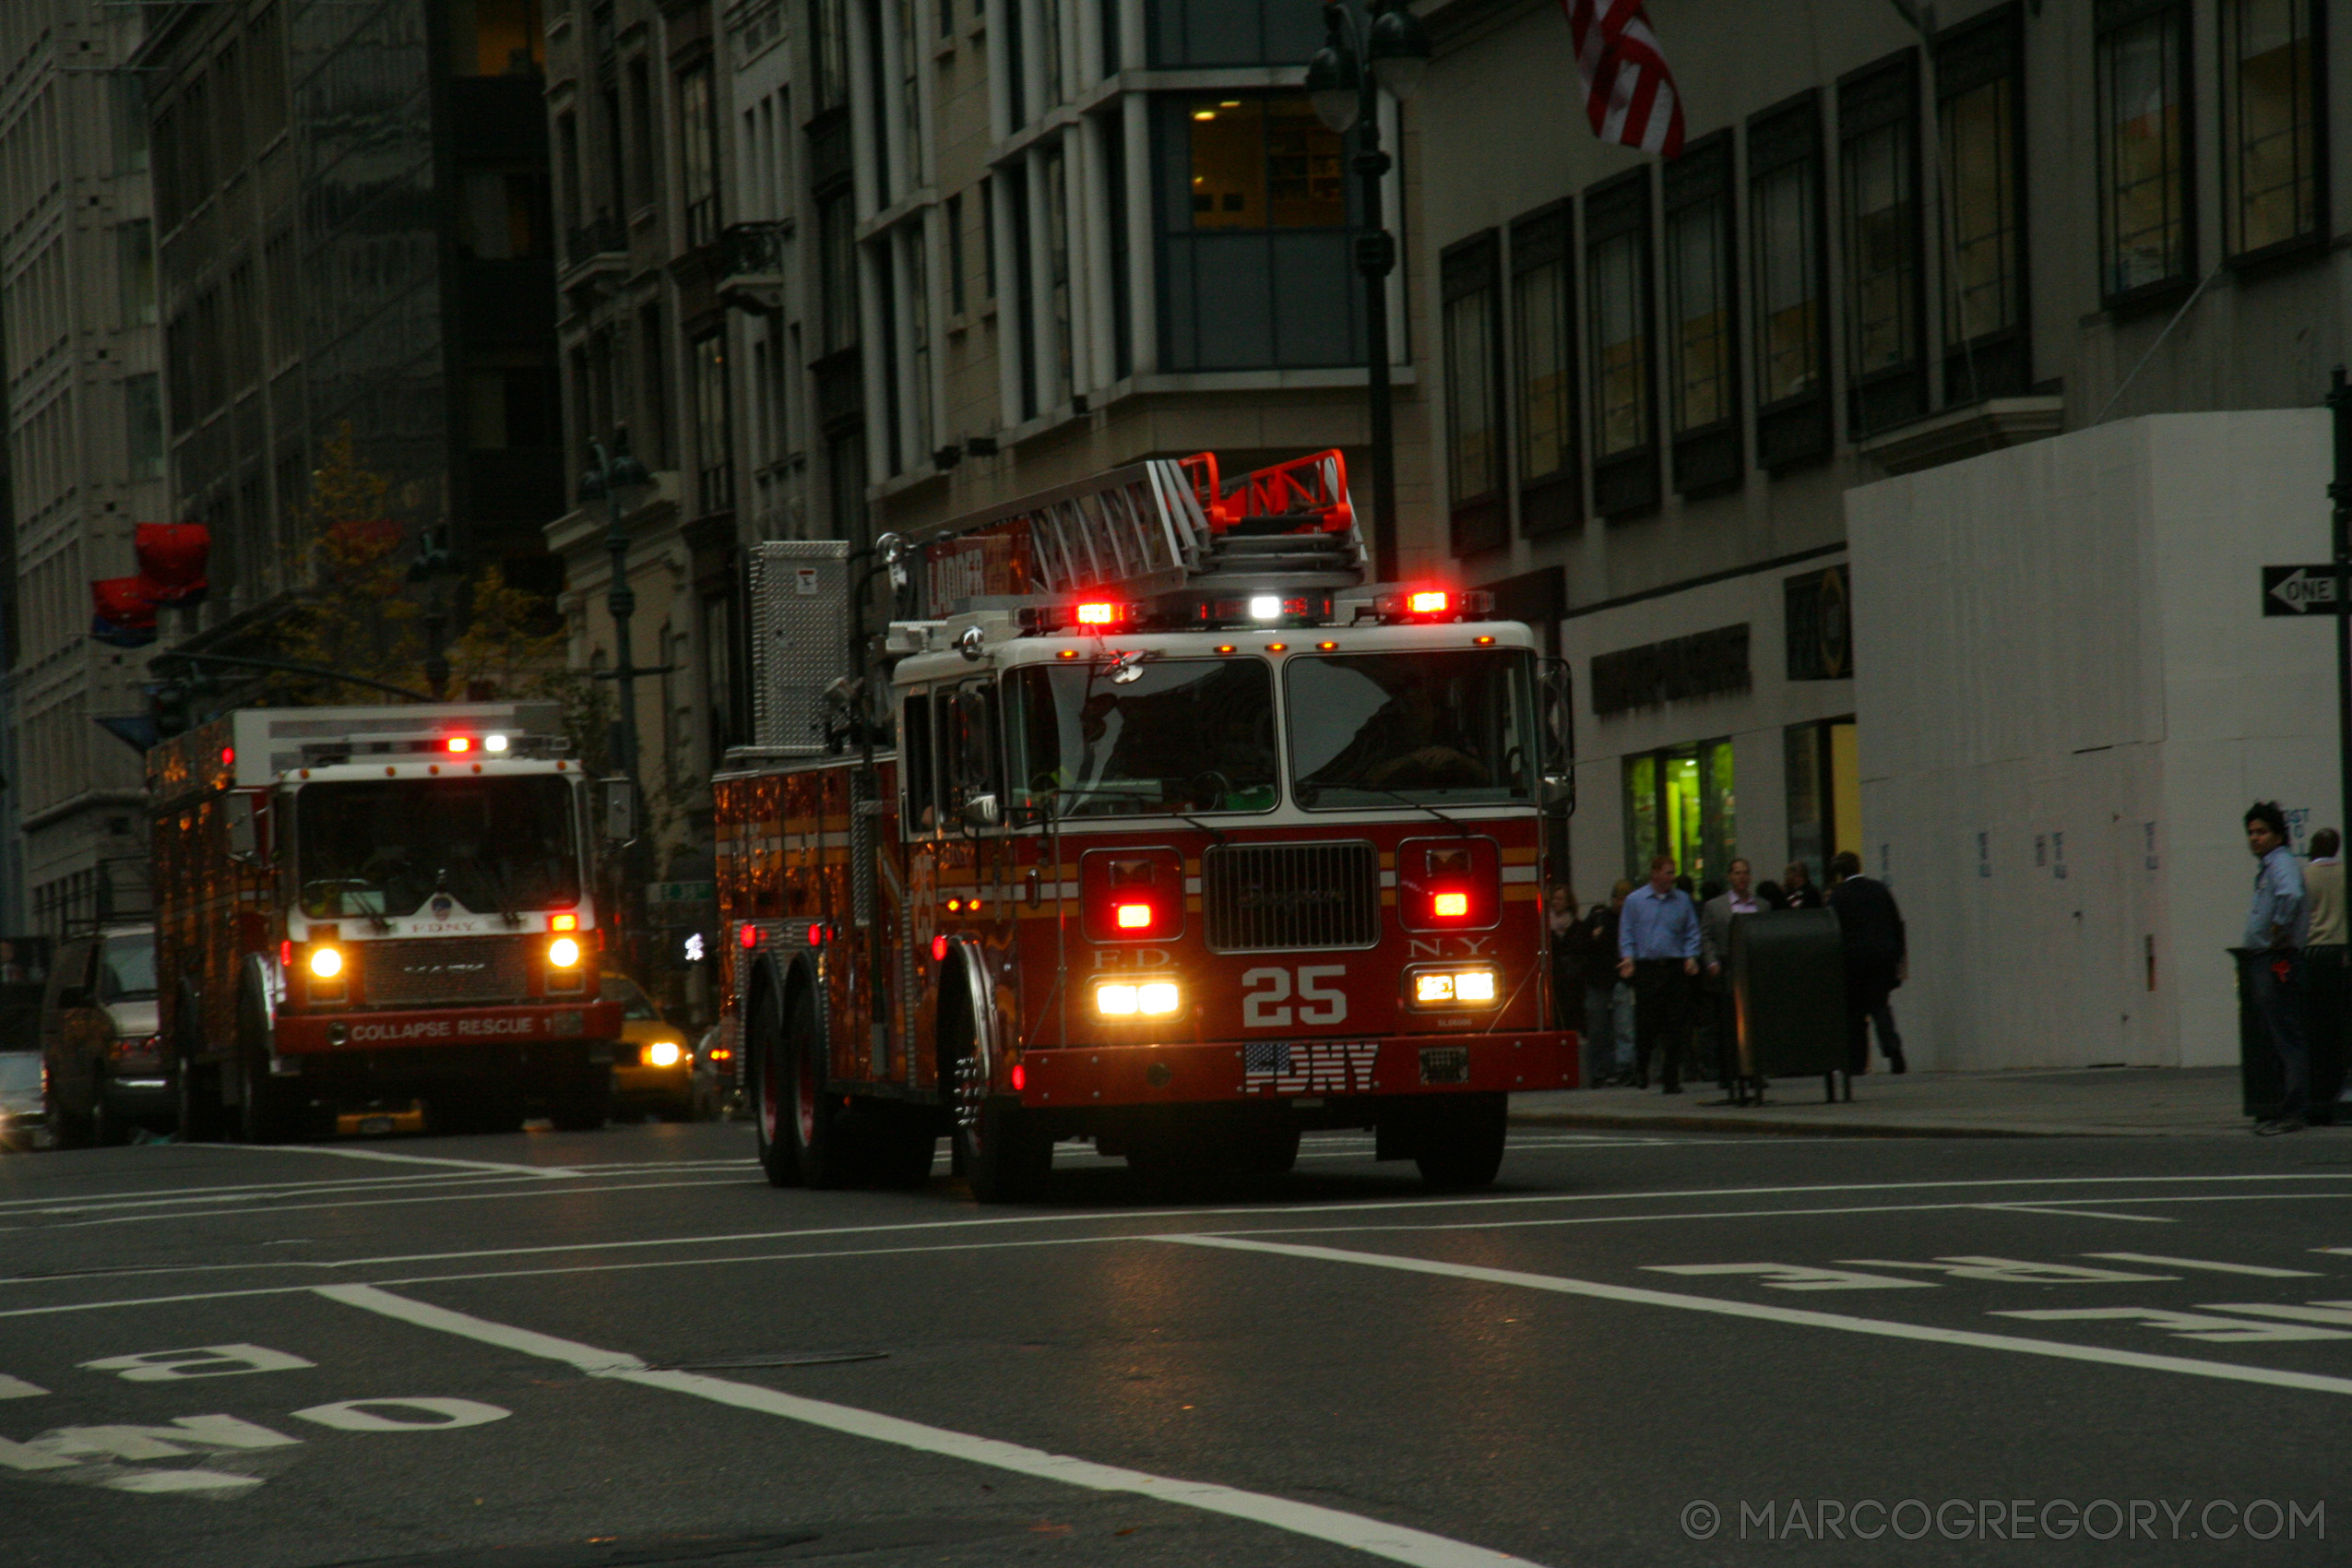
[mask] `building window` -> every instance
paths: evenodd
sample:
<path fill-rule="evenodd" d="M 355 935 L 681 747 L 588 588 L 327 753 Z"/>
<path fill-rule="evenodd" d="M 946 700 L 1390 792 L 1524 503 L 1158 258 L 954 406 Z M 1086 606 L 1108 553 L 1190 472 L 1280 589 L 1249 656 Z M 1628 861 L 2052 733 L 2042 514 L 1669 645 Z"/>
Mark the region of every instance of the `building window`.
<path fill-rule="evenodd" d="M 2230 254 L 2244 255 L 2316 237 L 2322 230 L 2320 215 L 2322 187 L 2318 163 L 2320 110 L 2318 49 L 2320 9 L 2314 0 L 2223 0 L 2221 23 L 2226 204 Z"/>
<path fill-rule="evenodd" d="M 1915 53 L 1841 83 L 1839 106 L 1850 426 L 1857 438 L 1914 418 L 1926 410 L 1925 351 L 1921 315 L 1922 240 L 1918 189 L 1918 62 Z"/>
<path fill-rule="evenodd" d="M 1607 183 L 1586 196 L 1585 241 L 1590 372 L 1589 405 L 1595 468 L 1595 508 L 1603 517 L 1652 505 L 1658 498 L 1655 442 L 1649 176 L 1645 167 Z"/>
<path fill-rule="evenodd" d="M 960 317 L 967 309 L 965 255 L 963 226 L 963 198 L 960 193 L 949 196 L 945 202 L 944 218 L 945 232 L 950 315 Z"/>
<path fill-rule="evenodd" d="M 1163 365 L 1176 371 L 1350 365 L 1362 362 L 1360 296 L 1350 254 L 1349 200 L 1343 171 L 1343 140 L 1320 124 L 1304 97 L 1251 97 L 1237 93 L 1227 99 L 1161 99 L 1159 154 Z"/>
<path fill-rule="evenodd" d="M 716 122 L 710 67 L 705 63 L 679 77 L 678 107 L 683 214 L 686 242 L 691 247 L 714 242 L 720 227 Z"/>
<path fill-rule="evenodd" d="M 1574 524 L 1583 515 L 1575 364 L 1570 205 L 1563 202 L 1516 222 L 1512 229 L 1512 315 L 1515 352 L 1515 407 L 1518 427 L 1517 457 L 1522 532 L 1533 536 Z"/>
<path fill-rule="evenodd" d="M 1692 145 L 1664 170 L 1669 420 L 1674 444 L 1674 485 L 1683 494 L 1705 493 L 1738 483 L 1744 471 L 1742 435 L 1738 423 L 1738 383 L 1734 305 L 1732 145 L 1728 130 Z"/>
<path fill-rule="evenodd" d="M 1507 540 L 1507 515 L 1503 500 L 1504 459 L 1500 389 L 1499 238 L 1492 231 L 1448 249 L 1442 261 L 1446 445 L 1451 500 L 1452 552 L 1457 556 L 1501 546 Z"/>
<path fill-rule="evenodd" d="M 1680 874 L 1690 878 L 1694 888 L 1723 881 L 1737 849 L 1737 807 L 1730 741 L 1721 739 L 1629 756 L 1622 763 L 1626 875 L 1638 883 L 1646 876 L 1648 862 L 1657 854 L 1672 857 Z"/>
<path fill-rule="evenodd" d="M 714 333 L 698 339 L 692 345 L 693 382 L 696 442 L 697 501 L 704 515 L 726 510 L 732 505 L 732 469 L 724 336 Z"/>
<path fill-rule="evenodd" d="M 123 383 L 125 405 L 125 434 L 130 477 L 135 481 L 153 481 L 164 478 L 164 445 L 162 415 L 158 375 L 152 372 L 125 376 Z"/>
<path fill-rule="evenodd" d="M 983 298 L 993 301 L 997 293 L 996 227 L 991 180 L 984 178 L 978 184 L 976 201 L 981 222 L 980 250 L 982 264 Z"/>
<path fill-rule="evenodd" d="M 644 434 L 636 443 L 637 456 L 652 469 L 669 469 L 673 463 L 673 442 L 671 426 L 666 348 L 661 304 L 657 301 L 639 307 L 636 332 L 642 383 Z"/>
<path fill-rule="evenodd" d="M 843 187 L 817 200 L 818 280 L 820 291 L 821 329 L 820 352 L 826 355 L 856 345 L 858 335 L 854 223 L 850 191 Z"/>
<path fill-rule="evenodd" d="M 1241 65 L 1302 66 L 1323 43 L 1323 25 L 1315 7 L 1288 0 L 1156 0 L 1145 9 L 1149 63 L 1155 68 Z"/>
<path fill-rule="evenodd" d="M 583 203 L 580 172 L 580 147 L 578 116 L 576 112 L 566 111 L 558 116 L 556 140 L 557 173 L 564 208 L 563 222 L 576 228 L 585 225 L 587 217 Z"/>
<path fill-rule="evenodd" d="M 849 86 L 848 0 L 811 0 L 809 10 L 811 30 L 810 55 L 814 70 L 814 112 L 820 113 L 846 105 Z"/>
<path fill-rule="evenodd" d="M 2021 120 L 2022 18 L 2013 4 L 1938 42 L 1936 55 L 1943 220 L 1949 253 L 1943 259 L 1942 320 L 1947 401 L 1972 401 L 2021 390 L 2032 381 L 2025 331 L 2024 214 Z"/>
<path fill-rule="evenodd" d="M 116 225 L 120 321 L 125 325 L 152 325 L 158 320 L 152 224 L 148 220 L 142 219 Z"/>
<path fill-rule="evenodd" d="M 1826 887 L 1827 862 L 1841 850 L 1861 851 L 1858 738 L 1855 720 L 1851 717 L 1790 726 L 1784 731 L 1788 830 L 1788 859 L 1805 864 L 1815 887 Z"/>
<path fill-rule="evenodd" d="M 1768 470 L 1826 454 L 1832 434 L 1827 407 L 1826 323 L 1822 303 L 1826 285 L 1822 231 L 1820 119 L 1818 97 L 1811 92 L 1753 119 L 1749 126 L 1750 252 L 1758 460 Z"/>
<path fill-rule="evenodd" d="M 632 209 L 649 208 L 656 199 L 656 148 L 654 134 L 655 116 L 651 74 L 643 57 L 632 60 L 628 65 L 630 131 L 627 157 L 627 187 L 624 207 Z"/>
<path fill-rule="evenodd" d="M 539 0 L 448 0 L 451 74 L 461 77 L 533 74 L 540 67 L 543 36 Z"/>
<path fill-rule="evenodd" d="M 2098 124 L 2101 179 L 2100 202 L 2104 293 L 2111 303 L 2186 282 L 2192 268 L 2188 145 L 2184 120 L 2189 91 L 2187 28 L 2190 7 L 2184 4 L 2149 4 L 2144 0 L 2107 0 L 2100 8 Z"/>

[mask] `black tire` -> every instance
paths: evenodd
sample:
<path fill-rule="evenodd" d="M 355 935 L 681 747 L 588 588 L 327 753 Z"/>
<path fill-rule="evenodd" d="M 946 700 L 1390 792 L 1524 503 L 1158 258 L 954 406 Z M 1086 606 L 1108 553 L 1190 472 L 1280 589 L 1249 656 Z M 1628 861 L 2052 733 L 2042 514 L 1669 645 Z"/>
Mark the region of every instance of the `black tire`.
<path fill-rule="evenodd" d="M 826 1087 L 826 1049 L 819 1032 L 814 995 L 805 987 L 795 990 L 786 1007 L 782 1046 L 778 1058 L 787 1075 L 778 1089 L 789 1117 L 783 1131 L 799 1167 L 801 1184 L 818 1190 L 856 1184 L 861 1173 L 859 1131 L 847 1106 Z"/>
<path fill-rule="evenodd" d="M 1494 1182 L 1503 1155 L 1507 1126 L 1507 1096 L 1499 1092 L 1446 1096 L 1431 1104 L 1421 1132 L 1416 1163 L 1425 1181 L 1436 1187 L 1454 1188 L 1485 1186 Z"/>
<path fill-rule="evenodd" d="M 957 1138 L 961 1147 L 963 1168 L 974 1197 L 982 1204 L 1018 1203 L 1040 1196 L 1050 1183 L 1053 1141 L 1040 1130 L 1036 1120 L 1009 1097 L 987 1095 L 976 1058 L 968 1054 L 957 1061 Z"/>
<path fill-rule="evenodd" d="M 783 1059 L 784 1035 L 780 1001 L 772 986 L 761 985 L 758 990 L 746 1027 L 744 1045 L 748 1073 L 747 1096 L 754 1129 L 756 1155 L 770 1186 L 792 1187 L 801 1185 L 800 1168 L 785 1124 L 791 1111 L 783 1086 L 790 1080 L 789 1063 Z"/>

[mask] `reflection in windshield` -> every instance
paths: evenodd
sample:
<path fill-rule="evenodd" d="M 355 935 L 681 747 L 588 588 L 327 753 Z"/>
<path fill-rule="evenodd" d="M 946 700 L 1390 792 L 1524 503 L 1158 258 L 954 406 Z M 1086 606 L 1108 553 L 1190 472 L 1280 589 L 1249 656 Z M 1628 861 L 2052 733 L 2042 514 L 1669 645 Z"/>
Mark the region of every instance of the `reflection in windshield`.
<path fill-rule="evenodd" d="M 1099 663 L 1023 667 L 1005 683 L 1010 704 L 1008 724 L 1016 803 L 1052 805 L 1064 816 L 1265 811 L 1276 804 L 1277 767 L 1270 671 L 1261 659 L 1152 660 L 1139 666 L 1135 680 L 1114 684 Z"/>
<path fill-rule="evenodd" d="M 581 897 L 568 781 L 558 777 L 322 783 L 304 788 L 297 801 L 297 860 L 302 908 L 309 918 L 413 915 L 434 893 L 445 893 L 469 912 L 481 913 L 571 907 Z"/>
<path fill-rule="evenodd" d="M 1290 659 L 1287 668 L 1287 698 L 1295 796 L 1303 807 L 1328 809 L 1394 804 L 1400 796 L 1434 804 L 1521 802 L 1531 799 L 1533 769 L 1526 654 L 1501 649 Z"/>
<path fill-rule="evenodd" d="M 155 942 L 152 933 L 109 937 L 103 944 L 100 980 L 100 1003 L 106 1004 L 119 1001 L 152 999 L 156 994 Z"/>

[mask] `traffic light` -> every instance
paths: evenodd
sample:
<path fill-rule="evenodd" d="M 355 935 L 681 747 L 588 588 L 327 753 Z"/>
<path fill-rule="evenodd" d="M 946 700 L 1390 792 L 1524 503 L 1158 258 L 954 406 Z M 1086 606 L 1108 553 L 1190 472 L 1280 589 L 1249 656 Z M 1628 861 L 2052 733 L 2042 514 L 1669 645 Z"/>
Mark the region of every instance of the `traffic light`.
<path fill-rule="evenodd" d="M 193 726 L 192 707 L 195 695 L 192 683 L 183 678 L 166 678 L 148 687 L 157 739 L 168 739 L 184 733 Z"/>

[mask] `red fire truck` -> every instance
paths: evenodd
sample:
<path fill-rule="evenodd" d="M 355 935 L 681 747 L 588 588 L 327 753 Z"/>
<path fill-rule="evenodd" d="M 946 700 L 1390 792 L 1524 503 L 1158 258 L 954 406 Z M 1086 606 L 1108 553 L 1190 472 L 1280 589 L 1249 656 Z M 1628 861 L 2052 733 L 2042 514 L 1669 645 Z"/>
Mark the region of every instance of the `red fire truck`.
<path fill-rule="evenodd" d="M 885 536 L 863 567 L 839 543 L 762 545 L 753 564 L 760 745 L 736 753 L 716 782 L 724 1024 L 740 1045 L 762 1162 L 775 1184 L 922 1181 L 943 1133 L 981 1201 L 1015 1200 L 1041 1187 L 1057 1141 L 1079 1137 L 1145 1170 L 1288 1170 L 1303 1128 L 1373 1129 L 1379 1158 L 1410 1158 L 1438 1184 L 1486 1183 L 1498 1170 L 1508 1093 L 1574 1084 L 1574 1036 L 1549 1028 L 1545 818 L 1573 805 L 1565 686 L 1526 626 L 1485 618 L 1486 597 L 1440 585 L 1367 585 L 1340 454 L 1331 450 L 1222 482 L 1214 456 L 1146 462 L 909 537 Z M 891 624 L 878 657 L 858 657 L 857 604 L 884 570 L 918 617 Z"/>
<path fill-rule="evenodd" d="M 159 1029 L 175 1084 L 183 1137 L 273 1141 L 312 1131 L 518 1126 L 529 1099 L 540 1101 L 562 1127 L 594 1127 L 605 1121 L 620 1006 L 599 999 L 600 930 L 592 890 L 587 778 L 567 750 L 554 703 L 256 709 L 236 710 L 160 745 L 148 754 L 157 894 Z"/>

